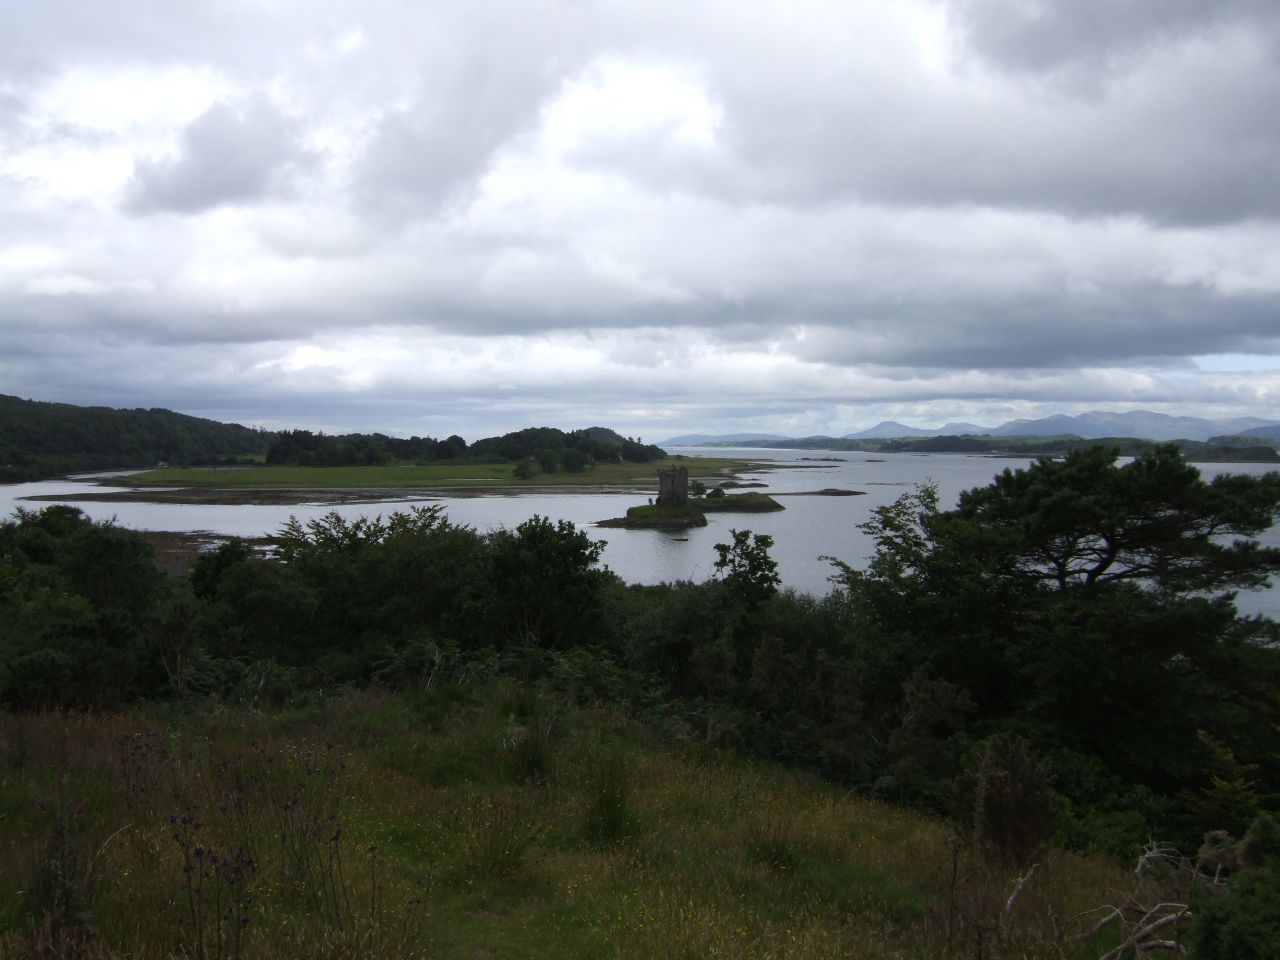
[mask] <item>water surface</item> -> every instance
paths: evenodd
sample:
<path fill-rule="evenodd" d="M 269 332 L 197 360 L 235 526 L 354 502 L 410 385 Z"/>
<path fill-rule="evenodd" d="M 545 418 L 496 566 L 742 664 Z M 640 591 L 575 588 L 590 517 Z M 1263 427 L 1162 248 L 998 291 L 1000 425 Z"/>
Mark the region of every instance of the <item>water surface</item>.
<path fill-rule="evenodd" d="M 139 530 L 205 531 L 251 538 L 276 532 L 291 515 L 305 521 L 335 511 L 345 518 L 389 513 L 412 504 L 439 503 L 452 521 L 482 530 L 516 526 L 536 514 L 586 527 L 593 538 L 604 541 L 603 561 L 627 582 L 648 583 L 708 579 L 714 572 L 715 544 L 729 541 L 731 529 L 747 529 L 774 537 L 772 552 L 784 584 L 809 593 L 826 593 L 832 568 L 821 556 L 829 555 L 860 567 L 871 553 L 872 543 L 858 528 L 874 511 L 928 480 L 938 485 L 942 508 L 951 508 L 963 490 L 988 484 L 1001 470 L 1025 466 L 1031 461 L 956 454 L 875 454 L 855 452 L 690 448 L 671 452 L 772 462 L 771 468 L 740 478 L 767 484 L 763 492 L 783 495 L 831 487 L 863 491 L 859 497 L 780 496 L 786 510 L 774 513 L 708 515 L 708 526 L 677 534 L 668 531 L 595 528 L 595 522 L 624 514 L 627 508 L 656 495 L 656 486 L 630 494 L 542 493 L 511 495 L 416 497 L 343 504 L 240 505 L 74 502 L 95 520 L 115 519 L 121 525 Z M 9 515 L 19 506 L 37 510 L 46 504 L 22 499 L 31 496 L 66 496 L 109 489 L 85 480 L 63 480 L 0 486 L 0 515 Z M 1240 609 L 1280 617 L 1280 590 L 1241 595 Z M 1221 471 L 1261 475 L 1272 467 L 1264 464 L 1202 465 L 1206 478 Z M 1262 538 L 1270 546 L 1280 546 L 1280 530 L 1274 528 Z"/>

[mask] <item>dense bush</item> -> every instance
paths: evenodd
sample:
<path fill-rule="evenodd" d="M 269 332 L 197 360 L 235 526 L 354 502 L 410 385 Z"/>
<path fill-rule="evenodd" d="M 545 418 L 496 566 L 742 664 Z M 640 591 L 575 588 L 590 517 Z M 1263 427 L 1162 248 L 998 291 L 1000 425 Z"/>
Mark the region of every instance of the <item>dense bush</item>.
<path fill-rule="evenodd" d="M 20 708 L 110 704 L 140 693 L 153 693 L 163 682 L 162 666 L 155 649 L 157 613 L 175 589 L 154 564 L 151 549 L 139 535 L 107 523 L 93 523 L 74 507 L 52 506 L 37 512 L 23 512 L 0 527 L 0 703 Z"/>

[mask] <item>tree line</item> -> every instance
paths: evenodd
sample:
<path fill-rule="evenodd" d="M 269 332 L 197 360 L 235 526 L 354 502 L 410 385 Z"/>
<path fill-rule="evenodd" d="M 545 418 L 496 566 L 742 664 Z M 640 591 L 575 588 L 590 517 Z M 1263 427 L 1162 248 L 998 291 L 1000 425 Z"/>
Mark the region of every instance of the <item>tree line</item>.
<path fill-rule="evenodd" d="M 123 410 L 33 401 L 0 394 L 0 483 L 24 482 L 75 471 L 154 466 L 161 462 L 190 465 L 243 462 L 245 458 L 266 453 L 274 433 L 185 415 L 162 409 Z"/>
<path fill-rule="evenodd" d="M 536 470 L 578 472 L 598 463 L 647 463 L 665 456 L 661 448 L 599 426 L 566 432 L 552 427 L 530 428 L 479 440 L 470 445 L 460 436 L 398 438 L 379 433 L 328 434 L 303 430 L 268 431 L 194 417 L 159 408 L 126 410 L 34 401 L 0 394 L 0 484 L 32 481 L 79 471 L 151 467 L 161 464 L 184 466 L 267 464 L 309 466 L 370 466 L 391 463 L 427 464 L 442 462 L 512 462 L 524 465 L 526 477 Z"/>
<path fill-rule="evenodd" d="M 354 434 L 330 436 L 303 430 L 284 431 L 272 442 L 266 457 L 267 463 L 306 466 L 349 466 L 407 462 L 421 464 L 441 462 L 511 462 L 528 467 L 527 477 L 535 468 L 545 473 L 583 471 L 593 464 L 626 462 L 647 463 L 665 456 L 663 449 L 623 436 L 606 428 L 597 427 L 566 432 L 556 428 L 538 427 L 511 432 L 500 436 L 481 439 L 470 445 L 457 434 L 440 441 L 429 437 L 394 438 L 381 434 Z"/>

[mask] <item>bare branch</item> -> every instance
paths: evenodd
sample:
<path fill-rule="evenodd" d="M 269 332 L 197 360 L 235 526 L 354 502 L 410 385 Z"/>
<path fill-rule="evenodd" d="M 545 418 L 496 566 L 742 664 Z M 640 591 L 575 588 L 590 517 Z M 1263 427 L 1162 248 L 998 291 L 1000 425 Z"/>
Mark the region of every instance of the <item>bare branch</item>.
<path fill-rule="evenodd" d="M 1029 868 L 1026 873 L 1019 877 L 1005 905 L 1005 913 L 1006 917 L 1011 914 L 1017 900 L 1025 888 L 1032 878 L 1039 865 L 1037 862 Z"/>

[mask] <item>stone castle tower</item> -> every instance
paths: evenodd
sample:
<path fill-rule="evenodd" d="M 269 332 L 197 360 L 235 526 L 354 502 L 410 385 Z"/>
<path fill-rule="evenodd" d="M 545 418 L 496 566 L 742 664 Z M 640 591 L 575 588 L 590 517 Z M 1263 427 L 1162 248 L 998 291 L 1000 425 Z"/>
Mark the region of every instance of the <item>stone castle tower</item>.
<path fill-rule="evenodd" d="M 682 466 L 659 471 L 659 494 L 656 502 L 658 506 L 686 506 L 688 501 L 688 469 Z"/>

